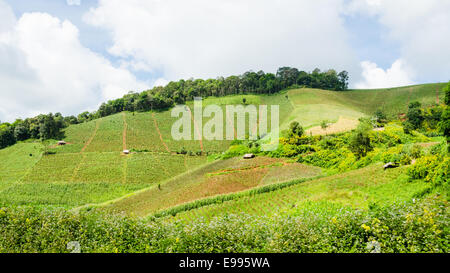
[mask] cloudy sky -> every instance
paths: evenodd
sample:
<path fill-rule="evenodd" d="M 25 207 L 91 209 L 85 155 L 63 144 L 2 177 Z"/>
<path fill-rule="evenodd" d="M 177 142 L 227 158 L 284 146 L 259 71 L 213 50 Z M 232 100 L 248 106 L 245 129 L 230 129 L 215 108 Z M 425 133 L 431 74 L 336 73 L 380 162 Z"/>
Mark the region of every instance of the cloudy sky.
<path fill-rule="evenodd" d="M 444 0 L 185 0 L 0 0 L 0 121 L 6 121 L 33 116 L 40 113 L 59 112 L 67 115 L 95 109 L 101 102 L 121 96 L 131 90 L 139 91 L 180 78 L 202 78 L 240 74 L 248 70 L 275 72 L 279 66 L 291 66 L 310 71 L 317 67 L 323 70 L 331 68 L 349 71 L 351 88 L 379 88 L 450 80 L 450 1 Z"/>

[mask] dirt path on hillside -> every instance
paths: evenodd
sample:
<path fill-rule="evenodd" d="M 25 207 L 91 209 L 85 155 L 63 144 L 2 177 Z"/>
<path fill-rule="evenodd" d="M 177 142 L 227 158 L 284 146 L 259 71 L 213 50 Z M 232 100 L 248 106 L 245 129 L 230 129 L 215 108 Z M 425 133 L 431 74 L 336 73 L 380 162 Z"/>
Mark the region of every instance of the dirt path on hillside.
<path fill-rule="evenodd" d="M 99 128 L 100 122 L 100 121 L 99 119 L 96 123 L 96 126 L 93 133 L 86 143 L 85 144 L 83 148 L 81 149 L 80 153 L 83 153 L 93 140 L 96 135 Z"/>
<path fill-rule="evenodd" d="M 95 137 L 99 128 L 100 123 L 100 119 L 96 121 L 96 126 L 93 133 L 81 150 L 80 153 L 82 156 L 82 157 L 74 170 L 71 178 L 70 181 L 73 182 L 78 173 L 85 158 L 85 156 L 84 152 L 93 140 Z"/>
<path fill-rule="evenodd" d="M 128 157 L 125 157 L 123 164 L 123 175 L 122 182 L 124 185 L 127 181 L 127 175 L 128 171 L 127 173 L 128 169 L 127 171 L 128 165 Z"/>
<path fill-rule="evenodd" d="M 72 176 L 70 180 L 70 182 L 73 182 L 75 179 L 78 173 L 85 158 L 85 154 L 81 152 L 82 156 L 82 157 L 73 172 Z"/>
<path fill-rule="evenodd" d="M 194 124 L 194 128 L 199 138 L 200 146 L 202 153 L 204 152 L 203 146 L 202 135 L 199 130 L 198 125 L 195 120 L 189 107 L 186 108 L 188 109 L 192 122 L 193 121 Z"/>
<path fill-rule="evenodd" d="M 229 117 L 229 113 L 226 111 L 226 120 L 228 123 L 233 129 L 234 134 L 234 138 L 236 141 L 237 137 L 237 133 L 234 124 L 235 126 L 234 121 L 234 115 L 233 117 L 233 121 L 232 123 Z M 234 126 L 231 126 L 232 125 Z"/>
<path fill-rule="evenodd" d="M 124 126 L 123 131 L 122 137 L 123 145 L 123 151 L 127 150 L 127 128 L 128 126 L 126 120 L 126 114 L 127 113 L 123 112 L 123 128 Z"/>
<path fill-rule="evenodd" d="M 154 113 L 152 113 L 152 117 L 154 121 L 154 125 L 157 132 L 159 136 L 161 142 L 165 148 L 167 152 L 171 154 L 171 152 L 169 148 L 165 142 L 164 141 L 161 133 L 156 120 Z"/>
<path fill-rule="evenodd" d="M 258 136 L 258 130 L 261 118 L 261 107 L 259 107 L 258 113 L 257 124 L 255 124 L 255 125 L 250 132 L 256 134 L 254 135 Z"/>
<path fill-rule="evenodd" d="M 127 131 L 128 125 L 126 119 L 126 112 L 122 112 L 123 114 L 123 132 L 122 136 L 123 146 L 123 151 L 127 150 Z M 123 174 L 122 183 L 124 183 L 124 185 L 127 181 L 127 162 L 128 158 L 127 156 L 124 160 L 123 167 Z"/>

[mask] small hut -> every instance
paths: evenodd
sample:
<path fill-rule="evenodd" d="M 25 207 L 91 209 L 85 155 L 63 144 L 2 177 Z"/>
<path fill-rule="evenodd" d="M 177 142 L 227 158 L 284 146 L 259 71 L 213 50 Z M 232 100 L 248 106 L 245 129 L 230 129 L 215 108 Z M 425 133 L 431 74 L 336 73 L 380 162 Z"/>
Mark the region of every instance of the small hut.
<path fill-rule="evenodd" d="M 131 152 L 128 150 L 123 150 L 123 154 L 129 154 Z"/>
<path fill-rule="evenodd" d="M 58 141 L 58 143 L 56 143 L 60 146 L 62 146 L 68 144 L 64 141 Z"/>
<path fill-rule="evenodd" d="M 243 158 L 246 159 L 251 159 L 255 157 L 255 155 L 250 153 L 251 154 L 245 154 Z"/>
<path fill-rule="evenodd" d="M 392 163 L 394 162 L 390 162 L 388 163 L 383 166 L 384 170 L 391 168 L 395 168 L 399 167 L 398 164 Z"/>

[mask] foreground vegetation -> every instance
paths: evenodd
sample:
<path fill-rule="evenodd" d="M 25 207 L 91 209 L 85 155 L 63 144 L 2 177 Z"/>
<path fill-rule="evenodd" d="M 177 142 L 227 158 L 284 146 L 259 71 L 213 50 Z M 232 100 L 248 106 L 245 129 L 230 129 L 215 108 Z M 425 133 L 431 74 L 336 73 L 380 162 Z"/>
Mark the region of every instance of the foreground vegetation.
<path fill-rule="evenodd" d="M 81 252 L 158 252 L 169 253 L 173 252 L 192 253 L 198 252 L 213 253 L 246 252 L 382 252 L 438 252 L 449 253 L 449 230 L 448 207 L 446 203 L 437 199 L 430 198 L 414 204 L 395 205 L 380 209 L 362 210 L 354 210 L 328 202 L 312 203 L 301 208 L 295 208 L 277 217 L 253 216 L 244 214 L 220 216 L 208 221 L 197 219 L 188 223 L 155 221 L 147 223 L 141 220 L 87 213 L 74 214 L 63 210 L 54 211 L 4 208 L 0 210 L 0 252 L 71 252 L 74 240 L 79 243 Z"/>

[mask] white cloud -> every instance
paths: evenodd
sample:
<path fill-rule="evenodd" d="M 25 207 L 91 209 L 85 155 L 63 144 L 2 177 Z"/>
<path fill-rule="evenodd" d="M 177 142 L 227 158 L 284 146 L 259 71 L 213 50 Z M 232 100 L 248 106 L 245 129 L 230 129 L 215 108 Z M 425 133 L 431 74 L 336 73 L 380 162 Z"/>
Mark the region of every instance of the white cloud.
<path fill-rule="evenodd" d="M 154 86 L 164 86 L 168 84 L 169 82 L 169 81 L 163 78 L 161 78 L 157 79 L 154 83 Z"/>
<path fill-rule="evenodd" d="M 131 90 L 141 91 L 149 86 L 137 81 L 134 75 L 124 68 L 114 68 L 108 60 L 84 47 L 80 43 L 78 37 L 78 29 L 68 21 L 63 21 L 44 13 L 26 13 L 15 23 L 10 25 L 10 29 L 0 32 L 0 121 L 11 121 L 18 117 L 29 117 L 40 113 L 59 112 L 66 114 L 76 114 L 86 109 L 93 110 L 103 101 L 121 96 Z M 5 8 L 5 4 L 0 0 L 0 14 L 8 14 L 14 18 L 12 12 Z"/>
<path fill-rule="evenodd" d="M 427 81 L 448 81 L 450 77 L 448 73 L 450 69 L 450 1 L 444 0 L 398 0 L 394 1 L 386 0 L 353 0 L 349 6 L 348 12 L 359 12 L 372 16 L 376 16 L 377 20 L 388 30 L 388 35 L 387 39 L 400 45 L 400 58 L 406 62 L 415 75 L 415 80 L 420 82 Z"/>
<path fill-rule="evenodd" d="M 2 1 L 0 1 L 0 16 L 1 20 L 0 29 L 0 34 L 7 32 L 7 31 L 15 25 L 16 21 L 15 15 L 9 5 L 8 5 Z"/>
<path fill-rule="evenodd" d="M 71 6 L 75 5 L 77 6 L 81 5 L 81 0 L 66 0 L 66 3 Z"/>
<path fill-rule="evenodd" d="M 410 85 L 414 83 L 411 78 L 411 73 L 404 64 L 402 60 L 396 60 L 391 67 L 385 70 L 379 67 L 374 63 L 367 61 L 361 62 L 363 81 L 359 82 L 355 84 L 355 88 L 360 89 L 384 88 L 400 86 Z"/>
<path fill-rule="evenodd" d="M 347 34 L 339 13 L 342 7 L 343 0 L 334 1 L 286 0 L 279 1 L 265 0 L 194 0 L 190 1 L 180 0 L 132 0 L 128 1 L 114 0 L 100 0 L 98 6 L 84 16 L 86 22 L 110 31 L 113 38 L 113 45 L 108 51 L 115 56 L 131 58 L 145 70 L 161 73 L 169 80 L 193 77 L 214 77 L 222 75 L 239 74 L 251 69 L 262 69 L 268 72 L 274 72 L 280 66 L 294 66 L 305 70 L 334 68 L 338 70 L 348 70 L 352 75 L 360 73 L 359 65 L 347 41 Z"/>
<path fill-rule="evenodd" d="M 0 0 L 0 119 L 12 119 L 19 115 L 24 117 L 43 112 L 58 111 L 68 114 L 77 113 L 86 108 L 92 109 L 105 100 L 119 96 L 130 90 L 138 91 L 147 88 L 148 84 L 139 82 L 131 72 L 147 72 L 162 78 L 154 82 L 158 86 L 170 80 L 194 77 L 214 77 L 222 75 L 238 74 L 250 69 L 261 69 L 273 73 L 279 66 L 294 66 L 305 70 L 333 68 L 350 72 L 352 87 L 384 87 L 428 81 L 448 81 L 450 66 L 450 0 L 399 0 L 395 1 L 381 0 L 277 0 L 187 0 L 99 0 L 97 7 L 91 9 L 84 17 L 85 22 L 110 32 L 113 45 L 107 50 L 119 59 L 120 67 L 115 67 L 103 56 L 97 54 L 80 44 L 77 27 L 68 21 L 62 21 L 46 13 L 27 13 L 17 20 L 11 9 L 4 0 Z M 343 14 L 351 15 L 356 13 L 371 16 L 387 29 L 388 35 L 382 37 L 384 44 L 399 45 L 399 55 L 390 68 L 384 69 L 369 61 L 360 63 L 347 37 Z M 67 0 L 67 5 L 80 5 L 80 0 Z"/>

